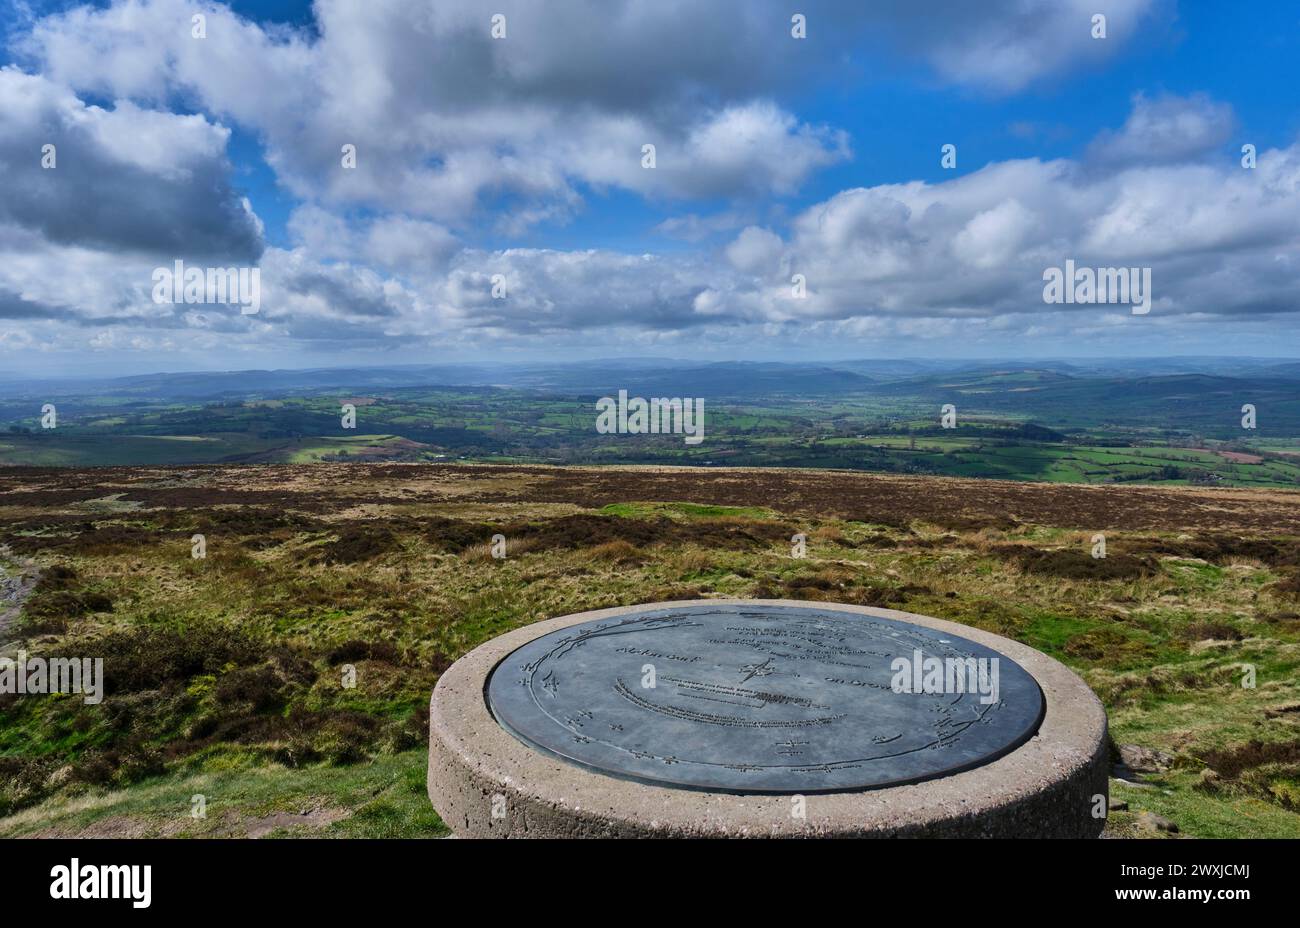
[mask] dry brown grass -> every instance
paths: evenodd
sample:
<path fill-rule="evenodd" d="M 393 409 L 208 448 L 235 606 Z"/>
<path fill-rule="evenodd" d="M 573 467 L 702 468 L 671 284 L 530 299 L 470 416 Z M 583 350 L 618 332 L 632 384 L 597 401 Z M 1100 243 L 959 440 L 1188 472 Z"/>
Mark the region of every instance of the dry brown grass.
<path fill-rule="evenodd" d="M 706 596 L 772 597 L 857 603 L 917 611 L 1015 637 L 1075 667 L 1104 698 L 1117 739 L 1136 739 L 1187 758 L 1206 750 L 1234 751 L 1266 731 L 1281 736 L 1298 722 L 1295 712 L 1265 718 L 1265 709 L 1300 702 L 1300 622 L 1293 594 L 1297 494 L 1128 487 L 1091 488 L 787 471 L 330 465 L 0 473 L 0 543 L 19 537 L 42 568 L 64 563 L 76 572 L 67 589 L 42 588 L 28 616 L 66 612 L 66 625 L 29 642 L 43 648 L 71 641 L 146 648 L 141 671 L 169 661 L 164 629 L 212 628 L 290 647 L 318 673 L 312 682 L 259 653 L 215 667 L 154 674 L 162 696 L 132 690 L 133 725 L 154 740 L 152 747 L 124 735 L 86 765 L 86 776 L 101 776 L 116 756 L 128 770 L 153 770 L 155 748 L 169 765 L 203 752 L 241 751 L 240 758 L 285 755 L 289 763 L 352 763 L 412 734 L 401 713 L 422 704 L 446 663 L 495 635 L 540 619 L 600 607 Z M 763 508 L 775 518 L 697 514 L 637 501 Z M 357 690 L 338 704 L 336 656 L 347 654 L 364 672 Z M 189 558 L 188 533 L 201 525 L 210 529 L 207 561 Z M 89 512 L 79 503 L 114 497 L 136 508 Z M 1090 558 L 1091 535 L 1105 530 L 1110 557 L 1099 563 Z M 1241 666 L 1259 667 L 1259 690 L 1240 688 Z M 808 557 L 790 557 L 789 535 L 808 534 Z M 490 537 L 500 531 L 507 540 L 504 560 L 491 557 Z M 113 611 L 84 611 L 90 595 L 104 595 Z M 608 503 L 638 503 L 628 515 L 600 511 Z M 33 768 L 33 789 L 41 790 L 49 772 Z M 1177 780 L 1167 787 L 1178 798 L 1191 788 Z M 316 715 L 288 715 L 308 704 Z"/>

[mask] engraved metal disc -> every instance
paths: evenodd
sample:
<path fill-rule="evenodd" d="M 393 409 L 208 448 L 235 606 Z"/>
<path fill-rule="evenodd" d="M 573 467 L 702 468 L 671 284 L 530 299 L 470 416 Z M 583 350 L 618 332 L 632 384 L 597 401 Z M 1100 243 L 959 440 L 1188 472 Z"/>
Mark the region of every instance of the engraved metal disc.
<path fill-rule="evenodd" d="M 816 607 L 718 604 L 669 607 L 571 626 L 534 639 L 505 657 L 492 672 L 485 691 L 492 714 L 505 729 L 531 747 L 604 774 L 665 786 L 737 793 L 807 793 L 858 790 L 927 780 L 979 766 L 1015 749 L 1035 733 L 1044 714 L 1044 698 L 1035 680 L 1014 661 L 979 643 L 911 623 Z"/>

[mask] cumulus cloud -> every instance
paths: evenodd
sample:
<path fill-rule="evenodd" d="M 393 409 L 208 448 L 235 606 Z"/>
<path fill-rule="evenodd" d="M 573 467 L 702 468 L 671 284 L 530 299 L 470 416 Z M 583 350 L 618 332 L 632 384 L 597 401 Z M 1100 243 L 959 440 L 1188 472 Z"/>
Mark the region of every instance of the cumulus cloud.
<path fill-rule="evenodd" d="M 760 94 L 772 85 L 771 56 L 756 53 L 789 36 L 753 12 L 663 4 L 569 2 L 545 6 L 511 0 L 498 6 L 508 19 L 507 38 L 493 40 L 488 15 L 477 2 L 394 3 L 376 7 L 326 0 L 315 5 L 319 36 L 257 26 L 223 7 L 206 5 L 207 39 L 192 39 L 188 26 L 194 5 L 184 0 L 123 0 L 103 9 L 80 8 L 38 21 L 19 47 L 50 76 L 79 90 L 157 102 L 179 94 L 196 97 L 206 110 L 255 130 L 268 141 L 268 161 L 299 197 L 399 211 L 444 222 L 464 220 L 487 200 L 507 195 L 529 203 L 521 213 L 535 221 L 568 216 L 579 197 L 575 185 L 613 186 L 666 197 L 710 197 L 793 192 L 811 172 L 848 155 L 847 137 L 833 129 L 803 124 Z M 656 171 L 641 168 L 644 144 L 656 144 L 662 162 Z M 345 143 L 357 146 L 356 169 L 342 169 L 339 150 Z M 698 99 L 703 87 L 711 88 L 712 103 Z M 574 41 L 594 31 L 601 41 Z"/>
<path fill-rule="evenodd" d="M 751 317 L 774 321 L 882 316 L 986 318 L 1044 312 L 1041 271 L 1071 259 L 1081 266 L 1153 267 L 1157 312 L 1166 315 L 1232 315 L 1293 312 L 1300 308 L 1293 296 L 1300 248 L 1300 144 L 1261 153 L 1257 171 L 1243 170 L 1233 158 L 1214 164 L 1141 165 L 1101 174 L 1070 161 L 1019 160 L 994 164 L 970 175 L 938 184 L 913 183 L 846 190 L 796 216 L 780 246 L 767 234 L 747 229 L 726 250 L 734 265 L 756 277 L 747 288 L 717 298 L 746 308 Z M 809 292 L 806 300 L 792 300 L 787 289 L 765 285 L 758 266 L 805 274 Z M 1070 312 L 1097 316 L 1107 309 L 1079 303 Z"/>
<path fill-rule="evenodd" d="M 14 320 L 54 319 L 66 315 L 62 307 L 53 307 L 34 301 L 23 298 L 20 294 L 0 288 L 0 319 Z"/>
<path fill-rule="evenodd" d="M 297 242 L 318 259 L 361 262 L 392 272 L 425 275 L 445 269 L 448 259 L 462 247 L 457 237 L 440 224 L 401 215 L 385 215 L 358 220 L 348 218 L 313 205 L 306 205 L 295 210 L 289 220 L 289 230 Z"/>
<path fill-rule="evenodd" d="M 1192 160 L 1225 144 L 1235 127 L 1235 120 L 1231 107 L 1202 95 L 1188 97 L 1164 96 L 1153 100 L 1139 94 L 1134 100 L 1131 114 L 1118 132 L 1103 132 L 1088 149 L 1088 159 L 1104 165 L 1153 164 Z"/>
<path fill-rule="evenodd" d="M 785 233 L 749 225 L 718 250 L 666 256 L 627 255 L 601 250 L 569 252 L 542 249 L 464 250 L 452 257 L 448 272 L 416 287 L 424 311 L 398 321 L 406 332 L 428 334 L 439 326 L 502 337 L 605 331 L 621 327 L 652 332 L 735 329 L 797 326 L 806 333 L 883 331 L 937 338 L 977 323 L 985 332 L 1090 331 L 1122 323 L 1127 308 L 1081 304 L 1061 308 L 1044 305 L 1042 271 L 1071 259 L 1086 266 L 1151 266 L 1155 283 L 1153 323 L 1294 313 L 1300 247 L 1300 149 L 1299 145 L 1261 152 L 1257 171 L 1244 171 L 1233 158 L 1218 164 L 1141 165 L 1100 174 L 1075 161 L 1006 161 L 940 184 L 916 182 L 845 190 L 795 215 Z M 790 277 L 798 272 L 807 278 L 807 298 L 794 299 Z M 491 297 L 494 274 L 508 285 L 505 300 Z"/>
<path fill-rule="evenodd" d="M 1022 0 L 1012 3 L 972 3 L 967 0 L 936 0 L 919 5 L 911 0 L 888 0 L 870 5 L 888 27 L 892 38 L 905 48 L 925 58 L 938 73 L 953 83 L 969 83 L 998 93 L 1023 89 L 1036 81 L 1085 65 L 1098 63 L 1120 53 L 1169 4 L 1156 0 L 1132 0 L 1119 4 L 1098 4 L 1093 0 Z M 1092 17 L 1100 12 L 1106 17 L 1106 38 L 1099 39 L 1092 36 Z M 1149 43 L 1153 38 L 1149 31 L 1141 37 Z"/>
<path fill-rule="evenodd" d="M 546 249 L 511 249 L 500 252 L 468 251 L 460 255 L 445 282 L 435 293 L 440 314 L 462 328 L 509 335 L 600 330 L 604 326 L 631 326 L 647 330 L 667 330 L 693 327 L 703 322 L 690 310 L 693 297 L 713 279 L 710 264 L 697 258 L 666 258 L 650 255 L 628 255 L 602 250 L 563 252 Z M 497 300 L 492 294 L 492 276 L 504 277 L 506 296 Z"/>
<path fill-rule="evenodd" d="M 1260 153 L 1256 171 L 1243 170 L 1235 159 L 1117 166 L 1105 171 L 1080 161 L 1023 159 L 997 163 L 941 183 L 910 182 L 844 190 L 796 214 L 784 227 L 749 225 L 718 247 L 664 255 L 536 248 L 466 248 L 439 224 L 400 216 L 348 217 L 311 206 L 298 209 L 290 224 L 298 244 L 292 249 L 269 248 L 263 258 L 262 314 L 246 317 L 224 308 L 155 306 L 148 298 L 148 264 L 131 265 L 96 251 L 46 243 L 42 259 L 32 258 L 34 232 L 0 226 L 0 289 L 22 297 L 5 303 L 11 315 L 40 325 L 49 306 L 76 307 L 77 317 L 102 328 L 126 318 L 141 327 L 222 334 L 230 344 L 264 344 L 282 338 L 319 345 L 358 346 L 571 344 L 582 339 L 664 347 L 692 338 L 742 348 L 754 337 L 800 340 L 904 336 L 916 338 L 1107 336 L 1132 321 L 1121 306 L 1047 307 L 1042 300 L 1042 271 L 1071 259 L 1086 266 L 1152 266 L 1155 291 L 1151 327 L 1207 324 L 1214 319 L 1268 318 L 1295 311 L 1300 262 L 1300 143 Z M 807 298 L 795 300 L 789 283 L 796 272 L 807 279 Z M 55 260 L 78 273 L 59 277 L 44 273 Z M 493 296 L 494 280 L 504 281 L 504 299 Z M 116 294 L 113 305 L 102 307 L 104 291 Z"/>
<path fill-rule="evenodd" d="M 669 348 L 694 342 L 745 351 L 758 337 L 786 343 L 884 338 L 1105 337 L 1133 322 L 1120 307 L 1044 307 L 1041 272 L 1070 258 L 1083 265 L 1154 267 L 1155 306 L 1143 323 L 1158 331 L 1295 312 L 1300 258 L 1300 145 L 1262 151 L 1255 172 L 1216 155 L 1235 125 L 1231 108 L 1206 97 L 1135 97 L 1129 118 L 1074 159 L 1001 161 L 939 183 L 915 181 L 843 189 L 791 214 L 785 201 L 819 171 L 853 156 L 847 134 L 792 113 L 780 82 L 813 78 L 828 56 L 857 54 L 858 39 L 886 44 L 927 63 L 938 78 L 1001 93 L 1114 54 L 1163 4 L 1139 0 L 1108 12 L 1108 40 L 1090 38 L 1091 8 L 1075 0 L 856 4 L 808 4 L 811 55 L 788 37 L 789 11 L 773 3 L 721 4 L 502 0 L 509 36 L 491 40 L 483 5 L 465 0 L 374 5 L 318 0 L 315 32 L 250 23 L 218 5 L 167 0 L 123 0 L 38 19 L 20 42 L 26 70 L 0 69 L 0 168 L 19 181 L 0 194 L 0 318 L 10 321 L 0 345 L 51 345 L 59 325 L 92 336 L 97 350 L 269 350 L 280 344 L 335 350 L 575 345 Z M 655 231 L 693 245 L 645 255 L 600 248 L 504 247 L 539 224 L 577 214 L 588 196 L 623 191 L 675 212 Z M 261 260 L 262 311 L 153 303 L 150 275 L 156 264 L 209 257 L 211 263 Z M 236 192 L 227 155 L 232 125 L 252 130 L 294 203 L 285 247 L 264 247 L 259 220 Z M 58 143 L 58 170 L 40 171 L 38 150 L 46 140 Z M 207 39 L 190 37 L 190 15 L 207 14 Z M 340 166 L 342 144 L 357 145 L 357 169 Z M 642 168 L 642 145 L 656 145 L 656 169 Z M 793 298 L 791 275 L 807 279 L 807 299 Z"/>
<path fill-rule="evenodd" d="M 751 224 L 753 220 L 752 212 L 737 210 L 725 210 L 717 213 L 703 215 L 695 213 L 688 213 L 672 216 L 664 220 L 654 227 L 653 232 L 666 237 L 693 243 L 698 243 L 710 238 L 733 231 Z"/>
<path fill-rule="evenodd" d="M 45 78 L 8 67 L 0 68 L 0 173 L 6 178 L 0 202 L 0 220 L 38 231 L 53 243 L 85 245 L 107 250 L 145 252 L 170 258 L 186 257 L 255 262 L 262 249 L 261 229 L 250 207 L 235 191 L 224 152 L 230 131 L 199 116 L 147 110 L 123 100 L 111 110 L 83 103 L 73 93 Z M 46 145 L 53 145 L 51 167 L 41 165 Z"/>
<path fill-rule="evenodd" d="M 827 62 L 865 53 L 874 60 L 903 48 L 947 80 L 1002 90 L 1114 54 L 1157 3 L 1134 0 L 1111 12 L 1110 37 L 1101 43 L 1089 37 L 1091 9 L 1083 0 L 1006 0 L 977 4 L 967 2 L 838 4 L 815 0 L 806 7 L 815 53 L 790 38 L 790 9 L 774 0 L 738 4 L 573 0 L 544 4 L 504 0 L 491 9 L 506 16 L 506 37 L 492 38 L 489 12 L 476 0 L 357 5 L 349 0 L 318 0 L 315 32 L 253 24 L 221 6 L 178 0 L 118 0 L 105 8 L 82 7 L 38 20 L 18 47 L 47 74 L 79 90 L 158 103 L 178 95 L 198 100 L 205 110 L 257 131 L 268 142 L 268 161 L 299 197 L 399 211 L 446 223 L 465 221 L 481 204 L 506 196 L 522 202 L 506 232 L 573 214 L 584 186 L 614 186 L 664 198 L 709 198 L 792 193 L 817 169 L 849 156 L 848 137 L 831 127 L 807 125 L 772 101 L 795 84 L 824 72 Z M 190 15 L 199 8 L 208 16 L 206 39 L 190 37 Z M 655 171 L 641 169 L 642 145 L 656 144 L 661 162 Z M 340 168 L 341 145 L 357 145 L 356 169 Z"/>
<path fill-rule="evenodd" d="M 772 276 L 780 272 L 780 259 L 784 244 L 779 236 L 767 229 L 752 226 L 743 230 L 737 238 L 726 247 L 725 254 L 732 266 L 741 271 L 759 276 Z"/>

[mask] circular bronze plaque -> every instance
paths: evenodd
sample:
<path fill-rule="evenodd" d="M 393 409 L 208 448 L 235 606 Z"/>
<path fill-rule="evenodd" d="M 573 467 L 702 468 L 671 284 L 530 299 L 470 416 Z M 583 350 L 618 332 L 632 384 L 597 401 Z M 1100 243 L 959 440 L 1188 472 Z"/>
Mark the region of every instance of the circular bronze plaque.
<path fill-rule="evenodd" d="M 510 733 L 533 748 L 605 774 L 663 786 L 737 793 L 806 793 L 847 791 L 898 785 L 947 775 L 984 764 L 1018 747 L 1036 732 L 1044 713 L 1043 695 L 1034 679 L 1014 661 L 981 644 L 906 622 L 807 605 L 680 605 L 572 626 L 532 640 L 500 661 L 487 682 L 487 699 L 494 718 Z"/>

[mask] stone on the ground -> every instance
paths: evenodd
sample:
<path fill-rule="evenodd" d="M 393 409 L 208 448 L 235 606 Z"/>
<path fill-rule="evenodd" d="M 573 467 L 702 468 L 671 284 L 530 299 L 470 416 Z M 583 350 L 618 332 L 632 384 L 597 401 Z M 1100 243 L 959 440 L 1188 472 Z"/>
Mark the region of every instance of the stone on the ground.
<path fill-rule="evenodd" d="M 1124 766 L 1137 773 L 1156 773 L 1168 770 L 1174 759 L 1173 755 L 1159 750 L 1134 744 L 1119 745 L 1120 758 Z"/>
<path fill-rule="evenodd" d="M 1154 832 L 1159 831 L 1169 833 L 1179 833 L 1179 827 L 1171 820 L 1150 811 L 1143 811 L 1137 817 L 1137 826 L 1144 830 Z"/>

